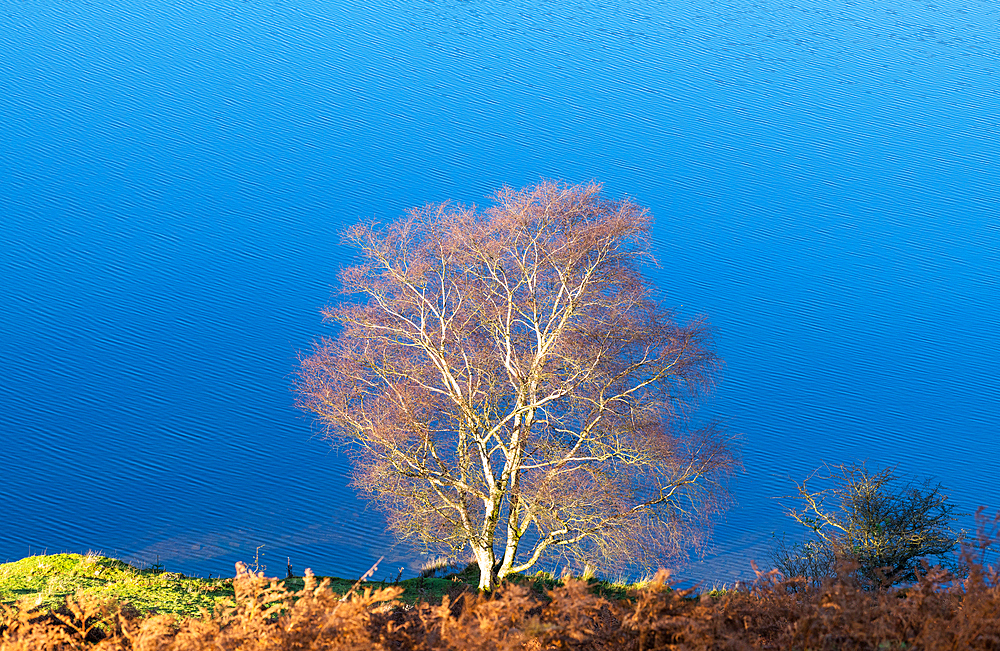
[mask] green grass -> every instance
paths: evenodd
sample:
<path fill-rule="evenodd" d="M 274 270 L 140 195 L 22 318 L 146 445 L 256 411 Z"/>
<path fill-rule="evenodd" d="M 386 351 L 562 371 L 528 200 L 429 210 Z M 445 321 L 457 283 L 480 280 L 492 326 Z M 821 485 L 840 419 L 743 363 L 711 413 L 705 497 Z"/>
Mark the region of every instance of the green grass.
<path fill-rule="evenodd" d="M 213 610 L 217 601 L 234 598 L 232 579 L 211 579 L 189 578 L 179 574 L 151 569 L 140 569 L 118 560 L 91 554 L 57 554 L 42 556 L 32 556 L 10 563 L 0 564 L 0 602 L 34 610 L 56 608 L 64 603 L 66 597 L 86 594 L 109 598 L 128 604 L 141 614 L 174 613 L 184 616 L 195 616 L 203 609 Z"/>
<path fill-rule="evenodd" d="M 0 603 L 28 610 L 51 610 L 63 605 L 67 597 L 90 595 L 117 600 L 137 615 L 174 614 L 183 617 L 199 616 L 203 610 L 211 613 L 218 603 L 231 606 L 235 597 L 232 578 L 203 579 L 151 568 L 141 569 L 118 560 L 88 553 L 33 556 L 0 565 Z M 454 596 L 464 591 L 475 592 L 478 584 L 478 569 L 472 564 L 460 572 L 443 577 L 412 578 L 396 582 L 391 580 L 369 581 L 361 586 L 378 588 L 396 585 L 405 588 L 400 600 L 404 605 L 425 602 L 439 604 L 445 595 Z M 540 572 L 534 575 L 511 577 L 513 583 L 526 584 L 544 600 L 546 593 L 561 583 L 548 573 Z M 610 599 L 623 599 L 639 585 L 589 579 L 593 592 Z M 329 577 L 331 591 L 345 595 L 354 584 L 353 580 Z M 288 590 L 297 591 L 304 587 L 304 579 L 297 577 L 280 581 Z"/>
<path fill-rule="evenodd" d="M 64 605 L 66 597 L 89 595 L 118 600 L 143 615 L 162 613 L 190 617 L 200 615 L 202 610 L 212 612 L 217 603 L 232 604 L 235 596 L 232 578 L 203 579 L 151 568 L 141 569 L 118 560 L 91 554 L 57 554 L 31 557 L 0 565 L 0 603 L 30 610 L 49 610 Z M 431 577 L 392 581 L 372 581 L 362 584 L 359 588 L 398 585 L 405 589 L 400 599 L 403 603 L 429 602 L 440 603 L 444 595 L 461 590 L 465 582 L 460 578 L 435 578 Z M 331 591 L 338 594 L 346 594 L 354 584 L 353 580 L 329 577 Z M 288 590 L 297 591 L 304 587 L 304 578 L 296 577 L 280 581 Z"/>

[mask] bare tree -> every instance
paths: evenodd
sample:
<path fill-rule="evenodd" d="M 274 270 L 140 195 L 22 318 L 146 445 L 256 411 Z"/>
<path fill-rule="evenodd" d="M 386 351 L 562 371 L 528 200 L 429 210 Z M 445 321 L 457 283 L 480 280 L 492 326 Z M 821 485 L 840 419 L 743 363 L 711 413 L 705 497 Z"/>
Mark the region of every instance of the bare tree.
<path fill-rule="evenodd" d="M 702 321 L 680 326 L 656 300 L 639 264 L 652 261 L 648 248 L 649 211 L 629 202 L 603 199 L 598 183 L 580 186 L 544 183 L 521 191 L 504 188 L 496 193 L 494 206 L 484 211 L 444 204 L 410 211 L 405 218 L 382 228 L 367 223 L 350 229 L 346 238 L 361 250 L 363 263 L 342 272 L 343 292 L 363 297 L 324 309 L 325 318 L 342 326 L 338 338 L 321 341 L 302 363 L 299 386 L 302 407 L 314 412 L 334 440 L 353 444 L 356 484 L 380 504 L 397 533 L 456 555 L 470 547 L 481 570 L 480 589 L 491 589 L 498 578 L 530 568 L 546 555 L 559 554 L 581 561 L 654 565 L 701 541 L 711 516 L 726 504 L 725 480 L 737 463 L 730 440 L 714 427 L 686 430 L 687 407 L 712 381 L 718 363 Z"/>
<path fill-rule="evenodd" d="M 835 466 L 825 479 L 834 483 L 833 487 L 818 491 L 810 488 L 808 483 L 816 474 L 795 485 L 800 506 L 787 509 L 787 514 L 812 531 L 816 538 L 795 549 L 780 545 L 771 555 L 777 567 L 788 576 L 802 575 L 816 582 L 825 577 L 836 575 L 838 560 L 854 566 L 857 578 L 870 587 L 884 589 L 898 583 L 916 580 L 921 558 L 934 557 L 941 564 L 950 564 L 948 556 L 964 538 L 964 532 L 955 532 L 950 526 L 959 516 L 938 483 L 934 486 L 929 478 L 917 485 L 908 482 L 898 489 L 894 487 L 899 478 L 891 467 L 870 473 L 862 463 Z"/>

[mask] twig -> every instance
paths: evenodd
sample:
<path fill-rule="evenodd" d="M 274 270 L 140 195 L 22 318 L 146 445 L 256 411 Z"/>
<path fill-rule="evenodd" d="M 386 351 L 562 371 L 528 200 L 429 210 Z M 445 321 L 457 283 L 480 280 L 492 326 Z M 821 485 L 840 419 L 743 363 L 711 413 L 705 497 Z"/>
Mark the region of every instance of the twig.
<path fill-rule="evenodd" d="M 343 595 L 339 601 L 343 602 L 346 601 L 349 596 L 355 592 L 359 585 L 373 575 L 381 561 L 385 559 L 383 555 L 366 573 L 359 578 L 348 592 Z"/>

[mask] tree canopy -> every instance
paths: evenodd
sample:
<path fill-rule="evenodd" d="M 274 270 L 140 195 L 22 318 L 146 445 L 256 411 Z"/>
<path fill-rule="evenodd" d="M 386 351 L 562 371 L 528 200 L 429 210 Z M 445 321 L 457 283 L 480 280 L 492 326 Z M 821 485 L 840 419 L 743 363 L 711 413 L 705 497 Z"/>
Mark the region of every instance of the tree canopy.
<path fill-rule="evenodd" d="M 491 589 L 496 579 L 525 570 L 552 554 L 607 567 L 627 563 L 658 566 L 701 542 L 712 518 L 727 502 L 726 479 L 737 464 L 732 440 L 716 427 L 689 428 L 690 409 L 712 384 L 720 364 L 704 321 L 680 324 L 656 297 L 642 266 L 654 263 L 649 246 L 650 212 L 628 200 L 608 200 L 597 183 L 575 186 L 546 182 L 522 190 L 500 189 L 487 210 L 444 204 L 415 209 L 389 225 L 366 223 L 351 227 L 345 237 L 361 251 L 361 263 L 341 272 L 342 292 L 354 297 L 323 310 L 327 320 L 341 325 L 338 336 L 320 341 L 302 361 L 298 387 L 302 407 L 314 413 L 333 440 L 350 445 L 355 466 L 355 484 L 378 502 L 396 532 L 457 556 L 471 550 L 481 570 L 480 588 Z"/>

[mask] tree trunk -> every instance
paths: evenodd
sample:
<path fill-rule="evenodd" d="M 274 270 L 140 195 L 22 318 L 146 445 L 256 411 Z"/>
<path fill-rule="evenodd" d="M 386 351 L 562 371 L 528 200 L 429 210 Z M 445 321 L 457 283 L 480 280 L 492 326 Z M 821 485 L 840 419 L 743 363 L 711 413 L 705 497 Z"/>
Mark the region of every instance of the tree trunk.
<path fill-rule="evenodd" d="M 473 549 L 476 560 L 480 570 L 480 579 L 478 587 L 480 591 L 491 591 L 495 588 L 496 580 L 494 573 L 495 555 L 492 547 L 484 548 L 479 548 L 474 545 Z"/>
<path fill-rule="evenodd" d="M 500 570 L 498 574 L 498 579 L 504 579 L 510 572 L 516 555 L 519 539 L 517 532 L 508 526 L 508 538 Z"/>
<path fill-rule="evenodd" d="M 509 501 L 510 505 L 510 511 L 508 515 L 507 532 L 507 539 L 500 570 L 497 579 L 502 580 L 509 574 L 515 559 L 521 534 L 518 528 L 520 513 L 519 486 L 519 473 L 515 472 L 513 479 L 511 493 Z"/>
<path fill-rule="evenodd" d="M 523 447 L 533 421 L 533 410 L 522 419 L 516 419 L 515 426 L 517 433 L 513 441 L 514 454 L 509 463 L 510 467 L 508 501 L 509 507 L 506 544 L 498 577 L 501 581 L 509 574 L 517 553 L 520 538 L 523 532 L 519 530 L 521 509 L 520 490 L 520 479 Z M 537 400 L 534 384 L 531 388 L 532 400 Z"/>

